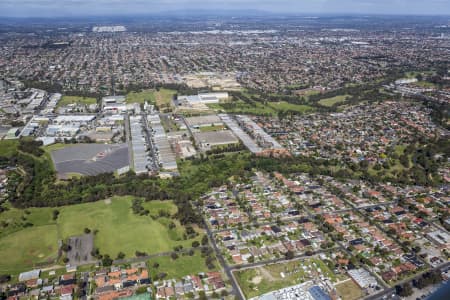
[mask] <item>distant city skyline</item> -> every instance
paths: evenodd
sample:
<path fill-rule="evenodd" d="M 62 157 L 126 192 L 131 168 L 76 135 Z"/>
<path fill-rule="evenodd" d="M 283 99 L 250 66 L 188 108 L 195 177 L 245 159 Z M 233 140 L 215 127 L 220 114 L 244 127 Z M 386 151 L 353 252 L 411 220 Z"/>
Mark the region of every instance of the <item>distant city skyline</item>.
<path fill-rule="evenodd" d="M 141 14 L 159 14 L 174 11 L 181 12 L 185 11 L 192 15 L 197 10 L 212 10 L 220 12 L 220 10 L 234 11 L 245 10 L 256 10 L 274 13 L 315 14 L 382 14 L 405 15 L 450 15 L 450 0 L 319 0 L 216 0 L 85 0 L 0 0 L 0 17 L 48 17 L 111 16 Z"/>

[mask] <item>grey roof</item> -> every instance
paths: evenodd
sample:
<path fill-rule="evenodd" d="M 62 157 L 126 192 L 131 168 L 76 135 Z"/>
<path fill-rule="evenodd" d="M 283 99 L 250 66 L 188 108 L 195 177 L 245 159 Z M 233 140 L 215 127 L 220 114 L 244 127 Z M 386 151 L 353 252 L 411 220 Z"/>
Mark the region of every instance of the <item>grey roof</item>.
<path fill-rule="evenodd" d="M 26 281 L 31 279 L 35 279 L 39 278 L 39 277 L 41 270 L 39 269 L 35 269 L 37 270 L 33 270 L 26 272 L 20 273 L 19 277 L 19 281 Z"/>
<path fill-rule="evenodd" d="M 235 120 L 232 119 L 229 115 L 225 114 L 220 114 L 219 116 L 224 122 L 243 143 L 252 153 L 257 153 L 262 151 L 262 148 L 257 145 L 253 139 L 246 133 L 242 130 Z"/>

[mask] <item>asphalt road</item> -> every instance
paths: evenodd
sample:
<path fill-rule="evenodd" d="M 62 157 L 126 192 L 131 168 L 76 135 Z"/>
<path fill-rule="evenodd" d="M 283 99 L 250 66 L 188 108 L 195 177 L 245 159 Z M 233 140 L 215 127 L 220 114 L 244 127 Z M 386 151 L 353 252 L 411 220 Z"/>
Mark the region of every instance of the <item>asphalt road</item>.
<path fill-rule="evenodd" d="M 155 146 L 153 140 L 153 136 L 151 132 L 151 128 L 149 128 L 148 123 L 147 117 L 145 113 L 141 113 L 144 129 L 146 134 L 145 135 L 146 140 L 148 145 L 150 149 L 152 165 L 152 171 L 156 172 L 159 171 L 159 160 L 158 156 L 155 152 Z"/>
<path fill-rule="evenodd" d="M 129 158 L 129 165 L 130 169 L 133 169 L 134 167 L 133 154 L 133 150 L 131 142 L 130 129 L 130 120 L 128 112 L 125 116 L 125 129 L 126 141 L 128 146 L 129 152 L 128 150 Z"/>
<path fill-rule="evenodd" d="M 214 239 L 213 234 L 209 227 L 208 227 L 206 222 L 203 218 L 204 227 L 205 226 L 208 237 L 211 243 L 216 254 L 216 256 L 219 262 L 222 266 L 226 274 L 229 279 L 233 289 L 234 293 L 239 299 L 244 300 L 245 300 L 245 297 L 242 292 L 233 274 L 232 275 L 232 270 L 227 263 L 224 258 Z"/>

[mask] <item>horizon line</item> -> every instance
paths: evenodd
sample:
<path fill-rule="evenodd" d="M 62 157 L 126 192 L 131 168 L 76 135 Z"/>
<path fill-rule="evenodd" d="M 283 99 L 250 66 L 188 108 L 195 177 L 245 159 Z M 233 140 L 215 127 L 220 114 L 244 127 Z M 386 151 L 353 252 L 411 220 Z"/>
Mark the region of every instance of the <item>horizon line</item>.
<path fill-rule="evenodd" d="M 174 10 L 149 13 L 131 13 L 125 14 L 119 13 L 86 15 L 78 14 L 62 14 L 51 16 L 24 16 L 18 15 L 14 16 L 8 15 L 0 15 L 0 19 L 33 19 L 37 20 L 56 19 L 73 19 L 106 18 L 118 18 L 122 17 L 126 18 L 133 17 L 153 17 L 176 16 L 180 17 L 189 16 L 198 16 L 206 14 L 206 13 L 211 14 L 211 17 L 234 17 L 257 16 L 271 15 L 272 16 L 287 16 L 292 17 L 313 16 L 318 17 L 323 16 L 350 17 L 354 16 L 365 17 L 442 17 L 450 17 L 450 13 L 434 14 L 400 13 L 373 13 L 351 12 L 304 12 L 300 13 L 282 12 L 273 12 L 261 10 L 253 10 L 249 9 L 237 10 L 224 10 L 220 11 L 207 9 L 201 10 L 196 9 L 194 10 Z M 232 14 L 237 14 L 234 16 L 230 15 Z"/>

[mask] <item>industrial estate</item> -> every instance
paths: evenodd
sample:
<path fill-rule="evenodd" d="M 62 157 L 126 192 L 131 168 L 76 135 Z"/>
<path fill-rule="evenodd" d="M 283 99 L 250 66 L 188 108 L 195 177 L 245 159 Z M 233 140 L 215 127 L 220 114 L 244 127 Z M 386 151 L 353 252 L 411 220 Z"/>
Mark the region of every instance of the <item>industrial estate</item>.
<path fill-rule="evenodd" d="M 0 299 L 262 299 L 343 299 L 423 299 L 439 290 L 450 279 L 450 138 L 450 63 L 448 18 L 433 18 L 359 17 L 345 19 L 330 17 L 291 17 L 284 19 L 220 18 L 199 22 L 188 19 L 175 19 L 170 25 L 164 21 L 78 23 L 66 21 L 25 26 L 1 20 L 0 45 Z"/>

